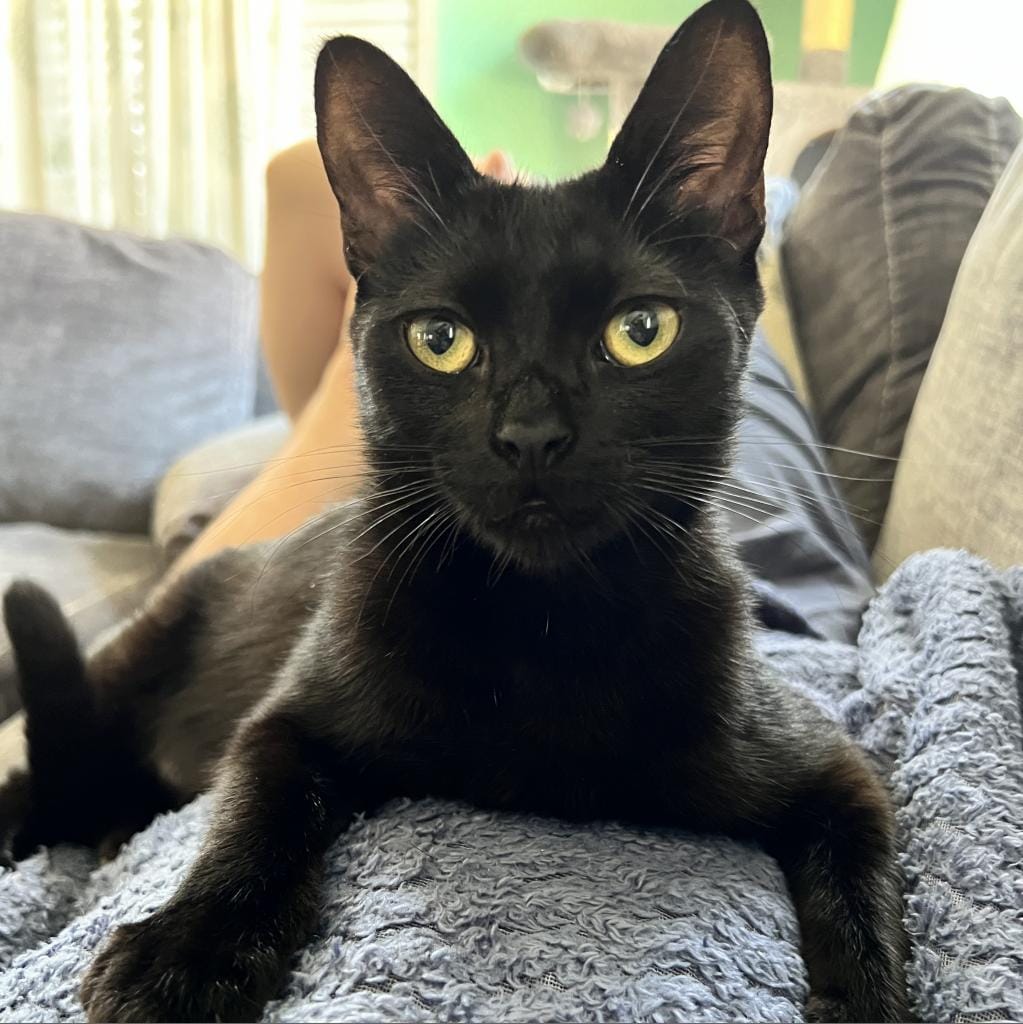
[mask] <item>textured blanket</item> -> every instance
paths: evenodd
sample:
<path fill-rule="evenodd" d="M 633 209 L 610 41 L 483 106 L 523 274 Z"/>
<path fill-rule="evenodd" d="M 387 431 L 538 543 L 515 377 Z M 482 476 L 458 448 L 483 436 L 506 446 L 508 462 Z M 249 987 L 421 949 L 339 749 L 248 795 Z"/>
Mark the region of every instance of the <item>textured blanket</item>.
<path fill-rule="evenodd" d="M 377 817 L 359 822 L 331 853 L 319 930 L 297 958 L 285 993 L 266 1010 L 266 1020 L 285 1021 L 674 1021 L 801 1020 L 806 987 L 793 910 L 777 865 L 757 849 L 718 838 L 600 824 L 582 828 L 544 819 L 483 813 L 464 806 L 432 802 L 393 802 Z M 1018 687 L 1023 649 L 1023 569 L 1002 575 L 962 553 L 936 552 L 912 559 L 885 585 L 866 616 L 857 648 L 768 634 L 762 640 L 763 656 L 841 722 L 875 757 L 889 779 L 897 805 L 907 886 L 906 914 L 913 945 L 910 977 L 917 1011 L 924 1020 L 973 1022 L 1023 1019 L 1023 762 Z M 204 798 L 178 813 L 161 817 L 102 868 L 82 850 L 65 848 L 39 854 L 0 878 L 0 1020 L 80 1020 L 76 991 L 82 971 L 115 924 L 147 916 L 172 894 L 197 850 L 209 806 Z"/>

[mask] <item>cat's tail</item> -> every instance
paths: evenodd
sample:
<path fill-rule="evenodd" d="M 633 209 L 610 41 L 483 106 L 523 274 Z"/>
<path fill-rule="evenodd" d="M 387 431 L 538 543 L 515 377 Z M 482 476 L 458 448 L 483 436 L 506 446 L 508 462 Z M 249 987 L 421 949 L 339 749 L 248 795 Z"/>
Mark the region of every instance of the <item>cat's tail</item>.
<path fill-rule="evenodd" d="M 140 759 L 135 737 L 112 717 L 112 707 L 99 701 L 99 692 L 72 628 L 54 598 L 46 590 L 31 582 L 16 582 L 3 595 L 3 615 L 12 644 L 24 710 L 29 769 L 16 771 L 0 786 L 0 863 L 20 860 L 40 846 L 69 841 L 98 847 L 103 855 L 112 854 L 122 841 L 158 814 L 181 802 Z"/>
<path fill-rule="evenodd" d="M 64 743 L 78 743 L 96 727 L 96 711 L 93 693 L 88 683 L 85 664 L 76 636 L 57 602 L 45 589 L 30 581 L 18 581 L 9 587 L 3 597 L 3 615 L 13 650 L 17 671 L 19 692 L 26 715 L 26 734 L 29 744 L 30 762 L 34 771 L 41 767 L 40 759 L 49 760 L 51 753 L 60 754 Z"/>
<path fill-rule="evenodd" d="M 79 839 L 74 819 L 85 809 L 84 794 L 75 782 L 86 777 L 88 762 L 98 734 L 97 714 L 78 641 L 57 602 L 44 588 L 27 581 L 18 581 L 8 588 L 3 597 L 3 616 L 13 649 L 20 694 L 24 710 L 28 768 L 13 770 L 0 788 L 0 863 L 9 864 L 30 854 L 36 847 L 61 839 Z"/>

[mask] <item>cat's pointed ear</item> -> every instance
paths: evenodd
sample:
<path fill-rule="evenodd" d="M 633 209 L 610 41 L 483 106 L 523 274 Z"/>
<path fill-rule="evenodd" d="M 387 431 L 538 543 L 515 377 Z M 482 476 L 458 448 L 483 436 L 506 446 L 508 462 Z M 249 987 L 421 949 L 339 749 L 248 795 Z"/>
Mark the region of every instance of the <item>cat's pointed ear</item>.
<path fill-rule="evenodd" d="M 315 78 L 315 102 L 318 143 L 329 181 L 339 202 L 349 267 L 356 278 L 374 262 L 386 241 L 400 225 L 416 219 L 430 232 L 443 226 L 439 208 L 443 199 L 479 177 L 470 160 L 413 81 L 395 62 L 375 46 L 355 37 L 341 36 L 327 42 L 318 56 Z"/>
<path fill-rule="evenodd" d="M 639 210 L 649 208 L 706 216 L 709 228 L 738 254 L 747 255 L 761 240 L 765 216 L 763 171 L 772 111 L 772 89 L 768 45 L 760 19 L 748 0 L 711 0 L 683 23 L 662 51 L 611 148 L 605 169 L 624 196 L 624 216 L 636 216 Z"/>

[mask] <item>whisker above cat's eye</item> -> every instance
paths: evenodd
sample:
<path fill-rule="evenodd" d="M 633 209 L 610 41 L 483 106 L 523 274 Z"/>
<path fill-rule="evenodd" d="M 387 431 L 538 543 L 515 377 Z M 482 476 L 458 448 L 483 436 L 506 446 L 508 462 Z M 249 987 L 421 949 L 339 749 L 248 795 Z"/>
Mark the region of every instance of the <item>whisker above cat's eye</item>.
<path fill-rule="evenodd" d="M 750 343 L 750 336 L 748 331 L 743 325 L 735 309 L 734 305 L 724 294 L 719 288 L 713 289 L 719 300 L 730 314 L 733 324 L 740 334 L 748 346 Z"/>
<path fill-rule="evenodd" d="M 710 233 L 689 233 L 681 235 L 674 236 L 651 243 L 656 246 L 666 246 L 684 241 L 693 240 L 712 240 L 721 242 L 729 246 L 734 250 L 738 250 L 736 244 L 726 237 L 718 234 Z"/>

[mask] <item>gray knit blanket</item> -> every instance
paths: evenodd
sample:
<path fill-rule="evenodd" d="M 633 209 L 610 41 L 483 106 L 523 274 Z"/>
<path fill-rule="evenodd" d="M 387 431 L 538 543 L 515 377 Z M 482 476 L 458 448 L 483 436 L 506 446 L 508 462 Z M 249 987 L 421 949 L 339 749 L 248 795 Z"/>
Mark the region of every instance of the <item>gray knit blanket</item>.
<path fill-rule="evenodd" d="M 534 817 L 486 813 L 456 803 L 398 801 L 353 827 L 331 852 L 318 931 L 298 956 L 285 992 L 265 1010 L 269 1021 L 801 1021 L 806 985 L 793 909 L 777 865 L 756 848 L 719 838 L 601 824 L 582 827 Z M 910 559 L 882 589 L 866 615 L 857 648 L 775 634 L 762 638 L 763 656 L 844 725 L 886 771 L 897 806 L 907 890 L 906 917 L 913 944 L 910 977 L 917 1012 L 925 1021 L 1023 1021 L 1023 757 L 1018 686 L 1023 658 L 1023 569 L 1001 574 L 963 553 L 935 552 Z M 80 849 L 62 848 L 37 855 L 0 878 L 0 1020 L 81 1020 L 77 989 L 81 974 L 115 924 L 148 916 L 173 893 L 198 848 L 210 805 L 202 798 L 180 812 L 161 817 L 104 867 Z"/>

